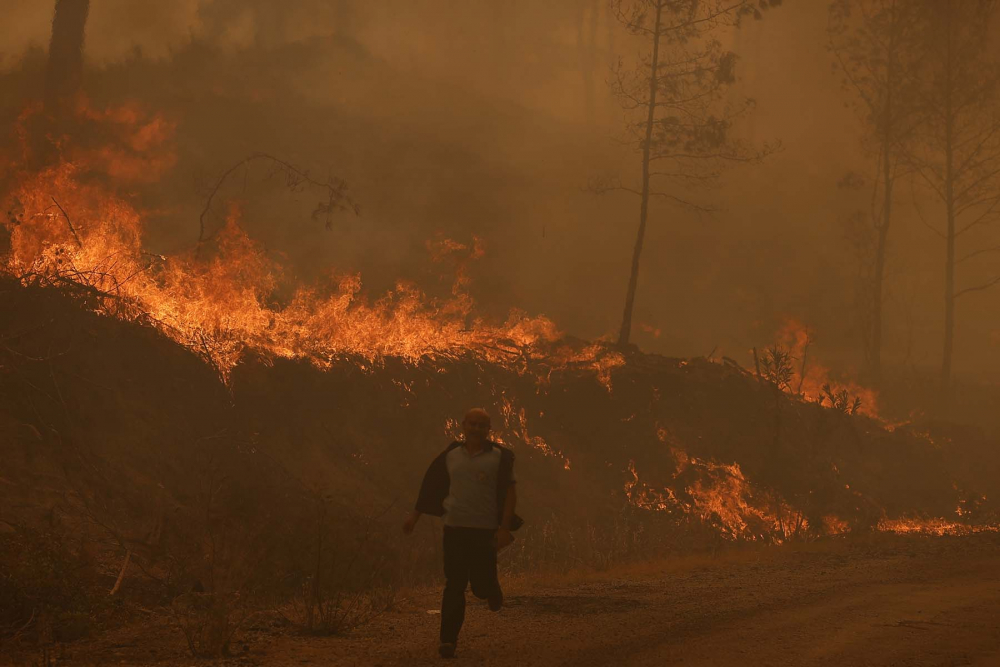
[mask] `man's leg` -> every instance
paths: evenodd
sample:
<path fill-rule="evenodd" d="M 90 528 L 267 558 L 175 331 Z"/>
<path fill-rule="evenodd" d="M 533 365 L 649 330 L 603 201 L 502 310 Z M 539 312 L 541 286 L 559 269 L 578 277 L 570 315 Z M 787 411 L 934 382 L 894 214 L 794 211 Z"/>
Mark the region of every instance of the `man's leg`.
<path fill-rule="evenodd" d="M 474 541 L 470 544 L 469 575 L 473 594 L 480 599 L 489 599 L 491 610 L 496 611 L 502 606 L 503 597 L 497 574 L 497 554 L 494 542 L 495 531 L 489 530 L 477 530 Z"/>
<path fill-rule="evenodd" d="M 440 637 L 440 643 L 456 644 L 458 635 L 464 620 L 465 606 L 465 591 L 469 581 L 468 537 L 463 529 L 445 527 L 443 541 L 444 567 L 446 583 L 442 599 Z"/>

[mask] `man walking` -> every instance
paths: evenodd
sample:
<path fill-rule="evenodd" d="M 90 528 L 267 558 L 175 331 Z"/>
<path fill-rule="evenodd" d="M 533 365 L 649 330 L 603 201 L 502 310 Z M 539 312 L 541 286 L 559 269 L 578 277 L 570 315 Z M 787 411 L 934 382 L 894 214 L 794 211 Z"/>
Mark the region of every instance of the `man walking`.
<path fill-rule="evenodd" d="M 497 575 L 497 551 L 513 542 L 512 531 L 517 529 L 523 521 L 514 513 L 516 501 L 513 452 L 488 440 L 491 427 L 489 414 L 478 407 L 469 411 L 462 422 L 464 441 L 455 441 L 432 462 L 424 477 L 415 509 L 403 525 L 404 532 L 410 535 L 422 513 L 444 517 L 443 551 L 446 583 L 442 599 L 439 654 L 446 658 L 453 658 L 465 611 L 465 591 L 470 582 L 474 596 L 487 600 L 491 611 L 499 611 L 504 601 Z"/>

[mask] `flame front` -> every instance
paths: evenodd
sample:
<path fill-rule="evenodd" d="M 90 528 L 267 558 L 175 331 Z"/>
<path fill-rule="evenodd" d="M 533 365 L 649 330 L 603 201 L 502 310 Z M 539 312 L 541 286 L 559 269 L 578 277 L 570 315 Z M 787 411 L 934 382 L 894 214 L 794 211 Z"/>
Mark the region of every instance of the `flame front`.
<path fill-rule="evenodd" d="M 719 530 L 720 534 L 729 539 L 781 541 L 807 530 L 809 526 L 803 515 L 778 498 L 754 489 L 737 463 L 721 464 L 692 457 L 665 433 L 665 429 L 658 429 L 657 436 L 660 441 L 667 444 L 676 464 L 671 483 L 660 488 L 655 488 L 641 480 L 634 461 L 630 461 L 627 469 L 630 477 L 625 484 L 625 493 L 630 503 L 639 508 L 657 511 L 674 511 L 693 516 Z"/>
<path fill-rule="evenodd" d="M 10 223 L 11 248 L 4 269 L 25 282 L 84 286 L 101 310 L 131 319 L 148 318 L 176 341 L 202 353 L 226 376 L 248 348 L 284 358 L 307 358 L 320 365 L 345 354 L 373 361 L 392 356 L 416 363 L 427 359 L 473 353 L 498 363 L 507 363 L 519 350 L 560 338 L 555 325 L 545 317 L 528 318 L 515 310 L 505 323 L 493 324 L 472 317 L 474 303 L 466 291 L 467 277 L 461 272 L 448 299 L 430 299 L 414 285 L 399 282 L 393 290 L 372 303 L 363 296 L 360 274 L 332 275 L 325 286 L 298 287 L 289 305 L 281 309 L 267 302 L 280 281 L 281 269 L 239 226 L 239 210 L 233 206 L 209 256 L 199 259 L 193 251 L 174 257 L 154 257 L 142 250 L 142 227 L 139 213 L 126 201 L 97 184 L 82 182 L 78 165 L 66 162 L 21 179 L 8 207 L 18 213 Z"/>
<path fill-rule="evenodd" d="M 844 397 L 856 398 L 860 401 L 858 412 L 878 420 L 878 391 L 849 380 L 833 380 L 830 376 L 830 370 L 816 359 L 814 354 L 810 357 L 810 350 L 813 334 L 810 329 L 794 318 L 787 318 L 778 334 L 778 341 L 788 349 L 795 363 L 790 388 L 792 392 L 798 394 L 805 400 L 822 403 L 830 399 L 829 393 L 835 395 L 843 393 Z"/>

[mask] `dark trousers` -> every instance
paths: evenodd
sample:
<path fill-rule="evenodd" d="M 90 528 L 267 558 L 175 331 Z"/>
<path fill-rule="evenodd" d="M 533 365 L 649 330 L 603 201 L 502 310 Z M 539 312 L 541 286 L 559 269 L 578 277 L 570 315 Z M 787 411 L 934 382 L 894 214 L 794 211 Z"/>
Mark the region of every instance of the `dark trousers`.
<path fill-rule="evenodd" d="M 445 526 L 443 540 L 444 568 L 446 583 L 442 599 L 440 641 L 444 643 L 455 643 L 464 620 L 465 608 L 465 591 L 470 582 L 473 594 L 478 598 L 485 599 L 498 593 L 500 588 L 497 576 L 497 555 L 493 540 L 496 530 Z"/>

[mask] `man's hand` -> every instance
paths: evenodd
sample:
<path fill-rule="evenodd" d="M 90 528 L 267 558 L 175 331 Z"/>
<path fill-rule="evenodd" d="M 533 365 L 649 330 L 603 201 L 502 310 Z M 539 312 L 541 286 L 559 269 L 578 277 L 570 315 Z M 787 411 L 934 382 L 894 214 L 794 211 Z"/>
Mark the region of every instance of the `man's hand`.
<path fill-rule="evenodd" d="M 408 535 L 412 533 L 418 520 L 420 516 L 420 512 L 414 511 L 406 520 L 403 525 L 403 530 L 404 534 Z"/>
<path fill-rule="evenodd" d="M 499 551 L 509 545 L 515 540 L 509 529 L 500 526 L 495 533 L 494 542 L 495 548 Z"/>

